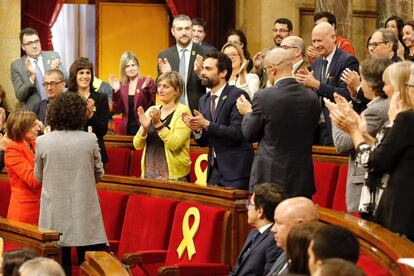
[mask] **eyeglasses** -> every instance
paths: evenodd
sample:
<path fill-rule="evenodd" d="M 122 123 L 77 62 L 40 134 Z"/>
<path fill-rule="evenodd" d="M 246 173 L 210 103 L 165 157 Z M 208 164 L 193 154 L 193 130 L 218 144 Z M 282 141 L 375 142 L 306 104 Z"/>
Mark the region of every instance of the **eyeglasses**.
<path fill-rule="evenodd" d="M 404 84 L 408 87 L 414 88 L 414 84 L 406 83 Z"/>
<path fill-rule="evenodd" d="M 46 88 L 49 86 L 52 88 L 54 88 L 59 84 L 63 82 L 63 80 L 58 82 L 51 81 L 53 82 L 45 82 L 43 83 L 43 87 Z"/>
<path fill-rule="evenodd" d="M 280 45 L 279 48 L 282 48 L 286 50 L 287 49 L 299 49 L 299 47 L 293 46 L 284 45 Z"/>
<path fill-rule="evenodd" d="M 389 42 L 390 41 L 384 41 L 382 42 L 372 42 L 368 43 L 368 48 L 372 48 L 374 49 L 380 45 L 381 44 L 385 44 Z"/>
<path fill-rule="evenodd" d="M 274 28 L 273 27 L 272 32 L 277 33 L 287 33 L 290 31 L 287 29 L 278 29 Z"/>
<path fill-rule="evenodd" d="M 243 200 L 244 205 L 245 203 L 246 208 L 249 208 L 249 206 L 255 206 L 251 201 L 246 199 L 247 200 Z"/>
<path fill-rule="evenodd" d="M 40 40 L 36 40 L 34 41 L 30 41 L 22 44 L 25 46 L 32 46 L 36 44 L 36 45 L 40 43 Z"/>

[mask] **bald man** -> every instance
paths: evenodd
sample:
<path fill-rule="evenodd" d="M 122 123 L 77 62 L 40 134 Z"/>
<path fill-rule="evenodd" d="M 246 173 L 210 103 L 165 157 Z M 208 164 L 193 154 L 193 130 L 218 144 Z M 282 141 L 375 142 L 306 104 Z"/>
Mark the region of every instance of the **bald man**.
<path fill-rule="evenodd" d="M 347 68 L 359 72 L 359 64 L 356 58 L 337 47 L 335 43 L 336 37 L 334 28 L 328 22 L 321 22 L 315 26 L 312 32 L 312 43 L 317 52 L 320 57 L 313 62 L 311 67 L 313 71 L 302 74 L 296 74 L 295 76 L 298 82 L 302 83 L 306 87 L 313 89 L 317 94 L 319 98 L 327 98 L 333 101 L 333 94 L 337 93 L 345 97 L 346 99 L 351 100 L 350 94 L 348 90 L 347 85 L 341 78 L 342 72 Z M 319 124 L 314 143 L 320 145 L 333 145 L 332 132 L 332 127 L 328 109 L 324 105 L 322 100 L 320 99 L 322 106 L 322 113 L 320 119 Z"/>
<path fill-rule="evenodd" d="M 291 228 L 296 224 L 314 221 L 318 221 L 319 215 L 316 206 L 310 199 L 302 197 L 293 197 L 295 198 L 290 198 L 283 201 L 275 208 L 274 218 L 275 222 L 271 230 L 274 234 L 274 236 L 277 246 L 286 251 L 286 243 L 288 234 Z M 286 255 L 284 251 L 275 262 L 267 276 L 280 275 L 284 275 L 288 274 Z"/>
<path fill-rule="evenodd" d="M 288 36 L 281 41 L 280 47 L 284 49 L 289 50 L 292 56 L 292 73 L 295 74 L 298 72 L 303 70 L 308 67 L 309 64 L 305 61 L 304 57 L 306 48 L 303 39 L 297 36 Z"/>
<path fill-rule="evenodd" d="M 316 94 L 300 85 L 292 75 L 292 53 L 291 49 L 275 48 L 266 54 L 263 64 L 272 86 L 255 94 L 252 105 L 241 96 L 236 103 L 240 113 L 244 115 L 242 123 L 242 133 L 249 142 L 260 142 L 254 158 L 250 178 L 250 190 L 252 191 L 255 185 L 266 182 L 274 182 L 280 184 L 289 196 L 305 196 L 310 198 L 315 192 L 312 157 L 312 145 L 314 133 L 319 119 L 320 107 Z"/>

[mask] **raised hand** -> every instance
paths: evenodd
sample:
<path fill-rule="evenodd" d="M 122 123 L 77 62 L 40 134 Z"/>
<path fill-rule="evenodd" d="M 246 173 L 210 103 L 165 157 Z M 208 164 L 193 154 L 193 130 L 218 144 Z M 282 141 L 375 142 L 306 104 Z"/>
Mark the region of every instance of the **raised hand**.
<path fill-rule="evenodd" d="M 200 76 L 201 74 L 203 62 L 204 58 L 200 55 L 198 53 L 194 62 L 194 66 L 193 69 L 197 76 Z"/>
<path fill-rule="evenodd" d="M 93 99 L 89 98 L 87 100 L 87 118 L 89 119 L 94 115 L 94 111 L 96 111 L 95 103 Z"/>
<path fill-rule="evenodd" d="M 246 74 L 246 70 L 248 63 L 249 65 L 249 60 L 245 59 L 242 63 L 238 73 L 240 75 L 244 75 Z"/>
<path fill-rule="evenodd" d="M 145 114 L 144 110 L 141 105 L 137 108 L 137 112 L 139 119 L 139 121 L 141 125 L 144 129 L 146 131 L 150 125 L 151 123 L 151 118 Z"/>
<path fill-rule="evenodd" d="M 61 60 L 58 58 L 56 57 L 51 60 L 50 68 L 52 69 L 56 69 L 58 70 L 61 63 Z"/>
<path fill-rule="evenodd" d="M 146 78 L 145 76 L 145 80 L 141 87 L 141 90 L 143 90 L 148 87 L 149 84 L 151 79 L 151 76 L 147 76 Z"/>
<path fill-rule="evenodd" d="M 357 92 L 361 82 L 359 74 L 355 71 L 352 70 L 348 68 L 346 68 L 343 72 L 341 76 L 341 80 L 345 82 L 347 85 L 348 90 L 350 93 L 352 98 L 354 98 L 357 96 Z"/>
<path fill-rule="evenodd" d="M 158 127 L 162 124 L 160 120 L 161 114 L 161 110 L 159 108 L 155 107 L 153 107 L 152 109 L 151 107 L 150 115 L 152 123 L 155 126 L 153 127 Z"/>
<path fill-rule="evenodd" d="M 110 75 L 109 76 L 109 83 L 115 93 L 119 91 L 120 89 L 120 85 L 121 87 L 120 81 L 112 74 Z"/>
<path fill-rule="evenodd" d="M 27 70 L 29 74 L 31 79 L 34 81 L 36 77 L 36 67 L 30 62 L 29 58 L 26 58 L 25 63 L 26 70 Z"/>
<path fill-rule="evenodd" d="M 263 60 L 263 56 L 262 52 L 260 52 L 256 53 L 253 57 L 253 72 L 257 74 L 259 72 L 260 68 L 262 65 Z"/>
<path fill-rule="evenodd" d="M 171 72 L 172 69 L 170 64 L 167 58 L 161 59 L 163 58 L 159 58 L 158 60 L 158 64 L 159 70 L 161 73 Z"/>
<path fill-rule="evenodd" d="M 238 109 L 241 115 L 243 115 L 243 116 L 248 113 L 252 112 L 251 103 L 246 99 L 244 95 L 242 95 L 237 99 L 236 104 L 236 106 Z"/>
<path fill-rule="evenodd" d="M 308 46 L 306 50 L 306 55 L 308 59 L 309 64 L 311 64 L 315 59 L 319 58 L 319 55 L 316 50 L 313 46 Z"/>
<path fill-rule="evenodd" d="M 319 89 L 320 83 L 320 81 L 316 80 L 312 72 L 308 72 L 310 71 L 306 68 L 302 72 L 294 75 L 295 79 L 300 83 L 306 87 L 317 89 Z"/>

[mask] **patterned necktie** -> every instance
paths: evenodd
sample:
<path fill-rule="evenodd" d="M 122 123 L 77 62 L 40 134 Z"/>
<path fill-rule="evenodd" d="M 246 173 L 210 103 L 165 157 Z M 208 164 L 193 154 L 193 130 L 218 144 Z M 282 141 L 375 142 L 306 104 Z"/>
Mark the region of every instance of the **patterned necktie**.
<path fill-rule="evenodd" d="M 246 247 L 243 254 L 242 255 L 241 261 L 242 263 L 247 256 L 255 242 L 260 235 L 261 233 L 257 230 L 255 230 L 249 243 Z"/>
<path fill-rule="evenodd" d="M 34 62 L 36 70 L 36 79 L 37 87 L 42 101 L 43 100 L 47 98 L 47 96 L 45 90 L 43 86 L 43 83 L 44 81 L 42 72 L 39 66 L 38 65 L 38 60 L 36 59 L 35 58 Z"/>
<path fill-rule="evenodd" d="M 326 79 L 327 75 L 327 67 L 328 63 L 327 59 L 323 59 L 323 62 L 321 76 L 321 81 L 322 83 L 326 83 L 327 77 Z"/>
<path fill-rule="evenodd" d="M 183 104 L 188 105 L 187 95 L 186 86 L 186 80 L 187 82 L 186 73 L 186 62 L 185 51 L 186 53 L 187 49 L 181 49 L 180 51 L 181 53 L 179 65 L 179 72 L 182 77 L 184 81 L 184 89 L 183 93 L 180 98 L 179 102 Z"/>
<path fill-rule="evenodd" d="M 218 95 L 211 94 L 211 102 L 210 107 L 211 117 L 213 121 L 215 121 L 216 103 L 216 101 L 215 103 L 217 96 Z"/>

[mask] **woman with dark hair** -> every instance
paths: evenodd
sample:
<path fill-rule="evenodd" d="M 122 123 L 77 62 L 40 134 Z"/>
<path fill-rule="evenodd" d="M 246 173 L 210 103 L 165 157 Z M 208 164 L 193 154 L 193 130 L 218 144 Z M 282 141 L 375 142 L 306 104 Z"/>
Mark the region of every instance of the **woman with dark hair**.
<path fill-rule="evenodd" d="M 407 50 L 405 54 L 405 59 L 407 60 L 414 61 L 414 21 L 412 20 L 408 20 L 410 21 L 406 21 L 403 28 L 403 41 L 405 46 Z"/>
<path fill-rule="evenodd" d="M 325 224 L 315 221 L 317 222 L 309 222 L 297 224 L 292 227 L 288 234 L 286 248 L 286 257 L 288 261 L 288 270 L 290 274 L 308 275 L 310 274 L 308 266 L 308 257 L 307 250 L 315 232 Z"/>
<path fill-rule="evenodd" d="M 230 30 L 227 34 L 227 42 L 233 43 L 238 45 L 242 48 L 245 59 L 249 61 L 246 68 L 247 72 L 250 72 L 253 66 L 253 61 L 251 60 L 251 56 L 248 50 L 247 40 L 246 36 L 242 31 L 237 29 L 232 29 L 234 30 Z"/>
<path fill-rule="evenodd" d="M 34 174 L 37 180 L 42 182 L 40 205 L 40 211 L 39 226 L 55 230 L 61 233 L 60 242 L 62 253 L 63 266 L 67 275 L 71 275 L 71 247 L 76 246 L 79 265 L 84 261 L 84 255 L 87 250 L 94 251 L 106 249 L 107 239 L 104 227 L 96 188 L 96 184 L 104 174 L 103 166 L 95 134 L 81 130 L 87 119 L 87 103 L 82 97 L 75 93 L 63 93 L 56 98 L 49 108 L 47 114 L 48 121 L 52 131 L 38 138 L 38 145 L 36 153 Z"/>
<path fill-rule="evenodd" d="M 68 88 L 68 92 L 73 92 L 78 94 L 84 98 L 87 102 L 87 120 L 84 126 L 84 130 L 95 133 L 98 139 L 98 143 L 101 151 L 102 163 L 107 163 L 108 159 L 103 138 L 106 134 L 108 130 L 109 110 L 108 98 L 106 94 L 95 92 L 93 85 L 93 65 L 87 58 L 81 57 L 71 65 L 70 70 L 69 79 L 67 83 Z"/>
<path fill-rule="evenodd" d="M 397 16 L 391 16 L 386 20 L 385 24 L 385 28 L 389 29 L 393 31 L 397 37 L 398 41 L 398 47 L 397 54 L 403 61 L 406 51 L 407 51 L 406 47 L 403 42 L 403 34 L 404 20 Z"/>
<path fill-rule="evenodd" d="M 111 74 L 109 82 L 113 90 L 113 109 L 115 114 L 122 113 L 122 119 L 118 134 L 125 135 L 135 135 L 140 126 L 139 119 L 136 111 L 140 105 L 145 111 L 151 106 L 155 104 L 156 92 L 156 88 L 154 80 L 150 76 L 142 77 L 140 73 L 140 67 L 138 59 L 132 52 L 124 52 L 121 57 L 120 62 L 120 81 L 118 80 Z"/>
<path fill-rule="evenodd" d="M 7 132 L 8 136 L 12 141 L 7 146 L 5 152 L 5 163 L 8 173 L 11 190 L 11 194 L 7 217 L 9 219 L 32 224 L 37 224 L 39 216 L 39 203 L 41 184 L 35 178 L 33 173 L 34 169 L 34 161 L 36 144 L 35 140 L 37 136 L 39 128 L 36 122 L 36 114 L 27 110 L 22 109 L 12 112 L 7 120 Z"/>
<path fill-rule="evenodd" d="M 0 271 L 0 275 L 5 276 L 14 276 L 21 275 L 17 272 L 22 264 L 27 261 L 33 259 L 37 257 L 37 255 L 34 251 L 26 249 L 17 249 L 19 250 L 15 250 L 9 251 L 5 253 L 1 264 Z"/>

